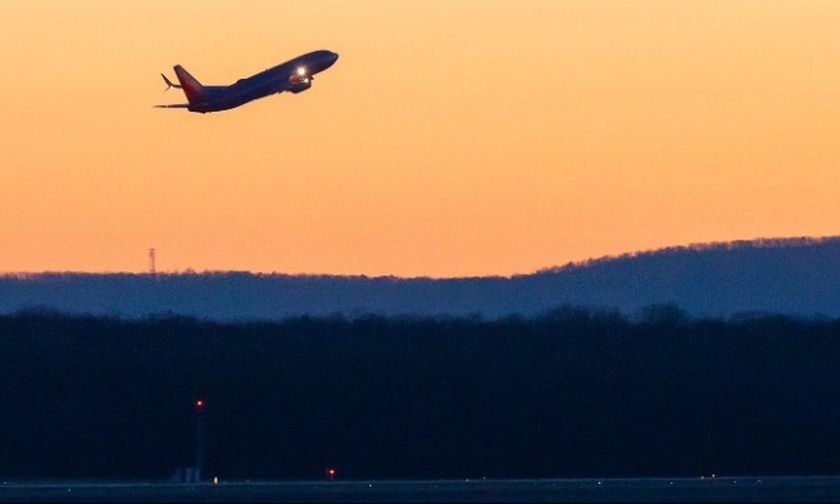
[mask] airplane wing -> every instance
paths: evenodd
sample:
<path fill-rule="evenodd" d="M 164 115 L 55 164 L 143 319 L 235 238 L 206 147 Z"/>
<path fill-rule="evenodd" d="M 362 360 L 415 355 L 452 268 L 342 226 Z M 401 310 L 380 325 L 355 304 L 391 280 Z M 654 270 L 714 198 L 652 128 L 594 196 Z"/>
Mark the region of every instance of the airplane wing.
<path fill-rule="evenodd" d="M 158 105 L 154 105 L 153 107 L 158 108 L 188 108 L 190 104 L 162 104 Z"/>

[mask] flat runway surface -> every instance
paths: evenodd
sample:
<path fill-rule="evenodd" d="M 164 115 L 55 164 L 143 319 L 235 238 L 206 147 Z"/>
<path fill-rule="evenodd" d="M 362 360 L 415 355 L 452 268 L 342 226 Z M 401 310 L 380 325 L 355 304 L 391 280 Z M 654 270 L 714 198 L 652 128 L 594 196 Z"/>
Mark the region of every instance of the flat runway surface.
<path fill-rule="evenodd" d="M 193 485 L 140 482 L 111 483 L 105 482 L 86 483 L 10 482 L 0 483 L 0 501 L 5 502 L 97 502 L 306 502 L 605 502 L 654 502 L 661 501 L 704 502 L 833 502 L 840 501 L 840 476 L 806 477 L 692 478 L 574 479 L 498 480 L 366 481 L 231 482 Z"/>

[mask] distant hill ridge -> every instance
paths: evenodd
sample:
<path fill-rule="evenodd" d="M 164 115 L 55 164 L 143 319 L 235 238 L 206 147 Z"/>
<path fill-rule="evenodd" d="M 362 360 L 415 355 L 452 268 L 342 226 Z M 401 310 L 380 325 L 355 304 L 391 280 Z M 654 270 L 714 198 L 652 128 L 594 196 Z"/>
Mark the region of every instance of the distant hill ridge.
<path fill-rule="evenodd" d="M 540 269 L 535 273 L 553 273 L 575 268 L 586 267 L 610 261 L 671 254 L 689 251 L 699 252 L 712 251 L 721 251 L 760 248 L 804 247 L 828 243 L 840 243 L 840 234 L 822 237 L 793 237 L 759 238 L 749 240 L 721 241 L 691 243 L 687 245 L 672 246 L 626 253 L 618 255 L 609 255 L 578 261 L 573 261 L 561 266 L 554 266 Z"/>
<path fill-rule="evenodd" d="M 479 314 L 492 319 L 513 314 L 534 315 L 563 304 L 615 308 L 630 314 L 650 304 L 674 303 L 696 316 L 728 316 L 742 312 L 770 312 L 800 315 L 840 316 L 840 236 L 772 238 L 693 244 L 598 258 L 543 269 L 524 275 L 434 279 L 421 277 L 259 274 L 245 272 L 163 273 L 154 278 L 147 274 L 113 273 L 11 273 L 0 276 L 0 313 L 35 307 L 46 307 L 65 312 L 115 315 L 132 318 L 167 312 L 218 320 L 273 319 L 304 315 L 322 316 L 339 313 L 351 317 L 371 313 L 386 315 L 452 315 Z"/>

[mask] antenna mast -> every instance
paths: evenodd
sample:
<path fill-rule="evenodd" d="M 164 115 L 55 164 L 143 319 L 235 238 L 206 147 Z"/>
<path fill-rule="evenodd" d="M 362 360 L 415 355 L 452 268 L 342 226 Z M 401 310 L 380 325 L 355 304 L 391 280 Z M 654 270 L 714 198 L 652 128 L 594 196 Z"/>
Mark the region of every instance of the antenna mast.
<path fill-rule="evenodd" d="M 148 253 L 149 261 L 149 275 L 154 278 L 156 278 L 155 252 L 155 248 L 150 248 Z"/>

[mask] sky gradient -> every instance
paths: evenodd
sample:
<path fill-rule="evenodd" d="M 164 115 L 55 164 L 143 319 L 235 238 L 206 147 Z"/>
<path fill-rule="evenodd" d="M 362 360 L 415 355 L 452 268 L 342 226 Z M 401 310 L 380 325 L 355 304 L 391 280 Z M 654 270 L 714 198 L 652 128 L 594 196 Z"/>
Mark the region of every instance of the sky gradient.
<path fill-rule="evenodd" d="M 392 2 L 368 0 L 321 2 L 117 2 L 86 0 L 78 2 L 0 2 L 0 154 L 0 271 L 146 271 L 148 247 L 156 247 L 158 270 L 246 270 L 266 272 L 427 276 L 508 275 L 595 256 L 688 243 L 775 236 L 832 235 L 840 231 L 840 1 L 797 1 L 545 0 Z M 341 58 L 304 93 L 272 96 L 229 111 L 204 115 L 151 108 L 152 104 L 185 102 L 180 90 L 166 91 L 159 74 L 180 63 L 204 84 L 228 84 L 315 48 L 336 51 Z"/>

